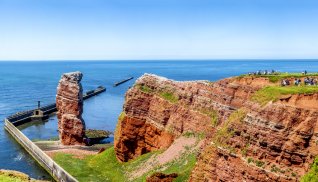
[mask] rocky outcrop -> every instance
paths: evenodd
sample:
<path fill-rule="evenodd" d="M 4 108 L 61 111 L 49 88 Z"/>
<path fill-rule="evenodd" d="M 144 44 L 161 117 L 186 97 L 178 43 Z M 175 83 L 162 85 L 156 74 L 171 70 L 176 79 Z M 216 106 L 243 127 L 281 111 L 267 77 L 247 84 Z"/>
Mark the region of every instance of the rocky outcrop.
<path fill-rule="evenodd" d="M 146 182 L 173 182 L 173 181 L 177 176 L 178 178 L 178 174 L 174 173 L 170 174 L 156 173 L 152 174 L 151 176 L 147 177 Z"/>
<path fill-rule="evenodd" d="M 82 86 L 80 82 L 82 78 L 82 73 L 78 72 L 73 72 L 71 73 L 67 73 L 63 74 L 59 82 L 57 89 L 56 104 L 58 112 L 57 111 L 58 123 L 58 127 L 60 140 L 63 145 L 84 145 L 84 141 L 83 139 L 85 135 L 85 123 L 82 118 L 83 106 L 83 95 Z"/>
<path fill-rule="evenodd" d="M 317 94 L 301 94 L 285 96 L 275 102 L 270 102 L 264 106 L 253 101 L 251 97 L 255 92 L 264 87 L 276 84 L 263 77 L 235 77 L 221 80 L 213 83 L 206 81 L 198 81 L 178 82 L 154 75 L 146 74 L 137 80 L 135 85 L 127 92 L 122 116 L 119 120 L 115 136 L 115 150 L 118 160 L 127 161 L 147 152 L 167 148 L 178 136 L 191 132 L 205 134 L 204 142 L 196 166 L 192 172 L 190 181 L 297 181 L 308 169 L 314 158 L 318 153 L 318 124 L 318 111 L 316 110 Z"/>

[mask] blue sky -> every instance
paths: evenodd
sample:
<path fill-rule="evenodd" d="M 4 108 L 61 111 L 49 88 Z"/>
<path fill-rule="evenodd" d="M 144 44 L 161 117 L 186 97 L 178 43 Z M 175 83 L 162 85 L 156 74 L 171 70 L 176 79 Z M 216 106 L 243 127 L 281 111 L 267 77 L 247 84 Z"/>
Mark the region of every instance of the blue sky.
<path fill-rule="evenodd" d="M 318 1 L 312 0 L 179 0 L 0 0 L 0 60 L 84 60 L 88 59 L 99 60 L 128 59 L 249 59 L 255 58 L 264 59 L 285 59 L 318 58 Z"/>

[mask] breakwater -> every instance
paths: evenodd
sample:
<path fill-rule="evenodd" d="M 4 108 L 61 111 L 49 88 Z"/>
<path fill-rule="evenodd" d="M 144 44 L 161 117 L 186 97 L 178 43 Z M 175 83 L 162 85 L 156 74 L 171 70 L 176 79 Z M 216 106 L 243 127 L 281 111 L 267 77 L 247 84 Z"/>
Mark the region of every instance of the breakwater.
<path fill-rule="evenodd" d="M 42 112 L 42 119 L 47 119 L 49 116 L 57 111 L 55 102 L 53 103 L 36 109 L 25 111 L 19 112 L 8 117 L 6 119 L 14 125 L 16 126 L 32 121 L 32 116 L 34 115 L 34 111 L 38 110 Z M 100 86 L 96 88 L 96 89 L 88 91 L 83 95 L 83 100 L 85 100 L 106 91 L 106 88 L 102 86 Z"/>
<path fill-rule="evenodd" d="M 116 87 L 120 85 L 133 79 L 135 77 L 130 77 L 128 78 L 123 80 L 115 83 L 113 86 Z"/>

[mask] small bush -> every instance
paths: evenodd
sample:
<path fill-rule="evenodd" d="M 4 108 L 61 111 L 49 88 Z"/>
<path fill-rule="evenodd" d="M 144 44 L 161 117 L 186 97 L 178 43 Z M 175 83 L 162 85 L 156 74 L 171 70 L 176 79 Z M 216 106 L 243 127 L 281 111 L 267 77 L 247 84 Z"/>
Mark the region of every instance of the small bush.
<path fill-rule="evenodd" d="M 243 156 L 247 156 L 247 152 L 250 145 L 248 142 L 242 150 L 242 154 Z"/>
<path fill-rule="evenodd" d="M 253 163 L 255 161 L 251 158 L 248 158 L 247 162 L 249 163 Z"/>
<path fill-rule="evenodd" d="M 272 165 L 271 168 L 271 172 L 276 172 L 274 173 L 280 172 L 280 168 L 276 167 L 276 165 Z"/>
<path fill-rule="evenodd" d="M 195 137 L 196 134 L 194 132 L 190 131 L 185 131 L 187 132 L 183 133 L 183 136 L 188 137 L 186 138 Z"/>
<path fill-rule="evenodd" d="M 255 162 L 256 166 L 261 167 L 265 164 L 265 162 L 257 160 Z"/>

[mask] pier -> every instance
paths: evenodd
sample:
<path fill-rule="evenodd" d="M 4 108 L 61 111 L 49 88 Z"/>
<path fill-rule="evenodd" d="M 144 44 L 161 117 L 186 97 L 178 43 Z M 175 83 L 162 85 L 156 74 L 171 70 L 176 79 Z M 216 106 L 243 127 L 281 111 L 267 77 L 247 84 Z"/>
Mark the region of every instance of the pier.
<path fill-rule="evenodd" d="M 15 126 L 18 126 L 25 123 L 32 121 L 40 120 L 44 120 L 48 119 L 50 115 L 54 114 L 57 111 L 56 104 L 57 103 L 53 103 L 42 107 L 39 107 L 36 109 L 25 111 L 19 112 L 8 117 L 5 119 L 7 120 Z M 102 86 L 100 86 L 93 90 L 90 90 L 83 94 L 83 100 L 85 100 L 106 91 L 106 88 Z"/>
<path fill-rule="evenodd" d="M 116 87 L 124 83 L 133 79 L 135 77 L 130 77 L 128 78 L 123 80 L 115 83 L 113 86 Z"/>

